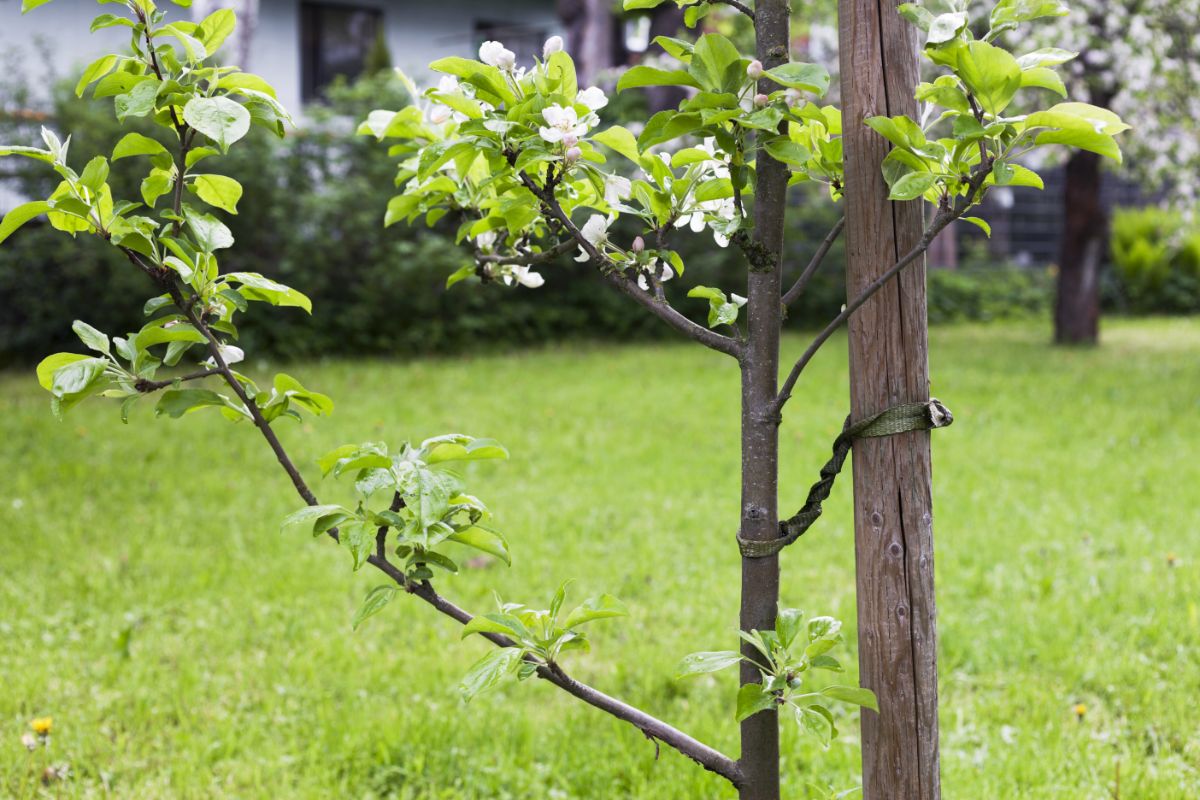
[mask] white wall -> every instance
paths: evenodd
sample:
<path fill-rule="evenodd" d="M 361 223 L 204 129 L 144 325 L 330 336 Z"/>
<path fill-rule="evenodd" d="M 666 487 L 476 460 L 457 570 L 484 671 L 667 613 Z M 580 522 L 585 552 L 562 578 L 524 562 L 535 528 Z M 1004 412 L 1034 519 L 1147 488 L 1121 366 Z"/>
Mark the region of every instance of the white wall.
<path fill-rule="evenodd" d="M 472 29 L 477 18 L 539 28 L 550 34 L 560 32 L 552 0 L 326 0 L 382 10 L 388 45 L 396 65 L 420 79 L 429 63 L 442 55 L 471 55 L 476 46 Z M 90 19 L 107 9 L 92 0 L 56 0 L 22 16 L 19 0 L 0 0 L 0 67 L 7 67 L 10 58 L 19 58 L 29 79 L 44 81 L 50 76 L 73 78 L 86 63 L 105 52 L 118 52 L 128 44 L 128 28 L 112 28 L 89 34 Z M 299 0 L 259 0 L 258 20 L 249 63 L 240 66 L 262 75 L 278 89 L 282 104 L 294 112 L 300 108 Z M 186 18 L 189 12 L 163 0 L 161 4 L 174 18 Z M 45 43 L 50 56 L 49 66 L 37 52 L 37 42 Z"/>

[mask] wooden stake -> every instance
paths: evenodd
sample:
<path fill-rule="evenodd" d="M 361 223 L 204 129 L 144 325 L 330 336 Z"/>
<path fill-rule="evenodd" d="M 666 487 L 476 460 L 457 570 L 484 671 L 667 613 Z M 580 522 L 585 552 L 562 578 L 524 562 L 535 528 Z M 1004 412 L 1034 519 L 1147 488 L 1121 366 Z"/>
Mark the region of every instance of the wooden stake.
<path fill-rule="evenodd" d="M 877 692 L 882 712 L 862 711 L 863 800 L 936 800 L 940 797 L 930 453 L 929 432 L 911 432 L 890 437 L 857 441 L 853 451 L 858 609 L 861 683 Z M 907 114 L 915 119 L 918 110 L 913 95 L 918 75 L 918 31 L 899 17 L 893 0 L 839 0 L 839 26 L 846 176 L 847 293 L 852 298 L 919 241 L 923 228 L 920 202 L 890 203 L 880 169 L 889 144 L 862 123 L 867 116 Z M 912 265 L 849 318 L 851 410 L 856 420 L 899 403 L 929 399 L 925 273 L 924 262 Z"/>

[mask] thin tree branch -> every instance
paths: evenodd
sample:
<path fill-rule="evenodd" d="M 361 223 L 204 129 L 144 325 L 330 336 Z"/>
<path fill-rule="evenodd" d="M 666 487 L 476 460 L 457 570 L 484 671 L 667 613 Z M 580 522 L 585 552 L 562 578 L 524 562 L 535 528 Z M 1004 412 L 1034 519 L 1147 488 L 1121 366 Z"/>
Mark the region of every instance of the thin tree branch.
<path fill-rule="evenodd" d="M 736 9 L 754 21 L 755 17 L 755 12 L 738 0 L 706 0 L 710 4 L 721 4 L 728 5 Z"/>
<path fill-rule="evenodd" d="M 184 382 L 201 379 L 207 377 L 221 374 L 219 370 L 215 369 L 207 369 L 171 379 L 159 380 L 140 380 L 135 383 L 135 388 L 140 392 L 145 393 L 149 393 L 169 387 L 179 382 Z"/>
<path fill-rule="evenodd" d="M 620 270 L 586 238 L 565 212 L 549 190 L 540 187 L 523 171 L 520 175 L 521 181 L 538 199 L 546 210 L 570 235 L 597 266 L 607 281 L 681 333 L 708 347 L 736 358 L 740 358 L 741 346 L 738 341 L 694 323 L 669 304 L 640 289 L 636 281 Z"/>
<path fill-rule="evenodd" d="M 838 314 L 816 337 L 793 366 L 778 395 L 770 408 L 771 413 L 778 414 L 791 396 L 792 391 L 801 374 L 818 350 L 851 315 L 881 289 L 904 268 L 916 260 L 926 251 L 937 234 L 952 222 L 962 216 L 975 202 L 976 196 L 984 181 L 991 172 L 994 161 L 988 157 L 978 165 L 968 183 L 965 199 L 955 207 L 943 205 L 923 233 L 918 244 L 869 285 Z"/>
<path fill-rule="evenodd" d="M 824 259 L 844 228 L 845 222 L 844 214 L 829 232 L 802 273 L 791 287 L 782 297 L 782 302 L 785 307 L 795 302 L 803 293 L 808 284 L 821 265 Z"/>
<path fill-rule="evenodd" d="M 537 675 L 579 699 L 639 729 L 649 738 L 666 744 L 706 769 L 725 778 L 736 786 L 741 785 L 742 773 L 736 761 L 657 718 L 570 677 L 556 664 L 546 664 L 535 660 Z M 207 341 L 208 349 L 219 373 L 244 405 L 291 481 L 298 495 L 310 506 L 319 505 L 318 500 L 306 483 L 270 425 L 262 415 L 222 356 L 219 341 L 190 304 L 184 299 L 176 284 L 168 287 L 175 304 Z M 376 552 L 366 560 L 392 579 L 409 593 L 418 597 L 445 615 L 465 625 L 472 619 L 472 615 L 438 594 L 428 582 L 415 583 L 407 579 L 403 572 L 386 558 L 383 546 L 386 529 L 377 533 Z M 133 251 L 122 248 L 130 259 L 161 285 L 165 275 L 174 276 L 169 270 L 157 270 L 145 264 Z M 515 646 L 515 642 L 495 634 L 485 634 L 485 638 L 501 647 Z M 392 508 L 397 511 L 403 502 L 398 493 L 393 498 Z M 327 532 L 335 541 L 339 541 L 339 531 L 335 528 Z"/>
<path fill-rule="evenodd" d="M 507 256 L 476 254 L 476 260 L 480 262 L 501 265 L 513 265 L 530 266 L 550 261 L 567 252 L 577 245 L 573 240 L 564 240 L 551 248 L 540 253 L 532 253 L 520 255 Z"/>

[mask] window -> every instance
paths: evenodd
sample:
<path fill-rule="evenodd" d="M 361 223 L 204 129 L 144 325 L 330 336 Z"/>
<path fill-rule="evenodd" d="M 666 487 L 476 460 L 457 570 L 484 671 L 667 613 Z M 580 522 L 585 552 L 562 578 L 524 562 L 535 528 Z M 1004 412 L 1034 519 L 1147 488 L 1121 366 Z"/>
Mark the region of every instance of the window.
<path fill-rule="evenodd" d="M 487 41 L 499 41 L 516 55 L 517 64 L 527 68 L 532 66 L 535 57 L 541 58 L 546 35 L 545 30 L 504 22 L 477 20 L 474 24 L 475 48 Z"/>
<path fill-rule="evenodd" d="M 321 97 L 323 89 L 339 76 L 354 78 L 362 73 L 368 53 L 382 31 L 382 12 L 377 9 L 340 5 L 307 2 L 301 4 L 301 68 L 302 97 L 306 102 Z"/>

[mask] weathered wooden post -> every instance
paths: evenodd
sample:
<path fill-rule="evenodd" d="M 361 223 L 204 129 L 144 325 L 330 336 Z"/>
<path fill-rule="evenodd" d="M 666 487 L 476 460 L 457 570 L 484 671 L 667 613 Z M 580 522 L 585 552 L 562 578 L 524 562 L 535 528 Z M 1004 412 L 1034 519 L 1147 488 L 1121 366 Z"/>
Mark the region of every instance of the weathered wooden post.
<path fill-rule="evenodd" d="M 857 441 L 853 451 L 858 611 L 861 682 L 878 694 L 881 712 L 862 711 L 863 800 L 934 800 L 940 797 L 937 708 L 936 648 L 929 432 L 921 431 Z M 874 114 L 918 116 L 913 93 L 918 77 L 918 29 L 900 18 L 894 0 L 839 0 L 839 31 L 846 173 L 847 289 L 852 298 L 919 242 L 923 230 L 921 203 L 890 203 L 880 167 L 890 145 L 861 122 Z M 849 326 L 851 410 L 856 420 L 900 403 L 929 400 L 925 268 L 921 263 L 912 265 L 851 316 Z"/>

